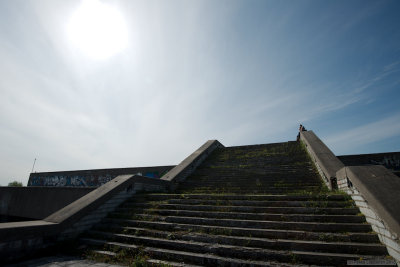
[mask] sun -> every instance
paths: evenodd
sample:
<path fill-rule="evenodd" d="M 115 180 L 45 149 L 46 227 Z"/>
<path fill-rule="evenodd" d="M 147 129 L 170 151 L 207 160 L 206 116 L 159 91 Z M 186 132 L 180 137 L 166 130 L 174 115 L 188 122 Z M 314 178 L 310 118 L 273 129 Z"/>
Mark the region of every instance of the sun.
<path fill-rule="evenodd" d="M 78 48 L 82 53 L 91 58 L 97 60 L 104 60 L 116 54 L 126 48 L 128 41 L 128 30 L 123 16 L 115 7 L 105 4 L 98 0 L 83 0 L 81 4 L 71 17 L 67 27 L 67 33 L 71 44 Z"/>

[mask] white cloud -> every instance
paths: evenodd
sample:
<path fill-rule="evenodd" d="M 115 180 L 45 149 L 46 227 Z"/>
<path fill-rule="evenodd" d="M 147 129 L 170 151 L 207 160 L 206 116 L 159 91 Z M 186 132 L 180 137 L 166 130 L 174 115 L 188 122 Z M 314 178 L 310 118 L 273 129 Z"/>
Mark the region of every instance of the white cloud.
<path fill-rule="evenodd" d="M 318 23 L 296 35 L 292 30 L 297 22 L 293 19 L 309 7 L 303 4 L 267 8 L 262 16 L 256 17 L 241 9 L 252 7 L 238 2 L 192 1 L 112 1 L 121 9 L 129 24 L 129 46 L 123 52 L 103 62 L 95 62 L 83 57 L 68 44 L 65 29 L 69 17 L 80 1 L 40 0 L 26 3 L 10 0 L 8 6 L 17 5 L 7 17 L 0 11 L 0 94 L 0 160 L 0 184 L 5 184 L 12 178 L 26 177 L 34 158 L 38 158 L 36 170 L 42 171 L 172 164 L 178 163 L 207 140 L 217 138 L 225 145 L 240 145 L 294 140 L 299 123 L 311 122 L 360 103 L 367 88 L 374 86 L 397 70 L 398 64 L 387 65 L 382 72 L 370 79 L 335 81 L 341 77 L 333 75 L 332 81 L 317 80 L 318 71 L 329 64 L 321 59 L 313 60 L 312 48 L 325 49 L 320 42 L 328 40 L 336 23 L 320 28 Z M 323 23 L 329 23 L 330 19 L 321 15 Z M 376 134 L 376 140 L 386 135 Z"/>
<path fill-rule="evenodd" d="M 351 151 L 358 151 L 361 147 L 369 145 L 375 142 L 383 140 L 392 137 L 400 135 L 400 112 L 387 118 L 382 119 L 378 121 L 370 123 L 360 126 L 329 136 L 327 136 L 324 140 L 328 146 L 339 153 L 347 153 Z"/>

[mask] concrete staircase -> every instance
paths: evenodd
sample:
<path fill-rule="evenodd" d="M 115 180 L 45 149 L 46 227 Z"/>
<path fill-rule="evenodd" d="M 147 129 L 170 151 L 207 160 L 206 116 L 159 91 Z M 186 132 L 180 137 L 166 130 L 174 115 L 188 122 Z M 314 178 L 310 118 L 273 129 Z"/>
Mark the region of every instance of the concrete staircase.
<path fill-rule="evenodd" d="M 123 204 L 119 208 L 81 238 L 80 242 L 86 245 L 90 256 L 99 260 L 114 261 L 128 264 L 164 266 L 261 266 L 320 265 L 346 265 L 347 260 L 357 260 L 361 258 L 384 258 L 387 254 L 386 248 L 380 244 L 377 236 L 348 196 L 330 192 L 323 186 L 321 180 L 300 143 L 295 142 L 273 144 L 220 148 L 214 151 L 198 169 L 172 194 L 149 194 L 137 195 Z"/>

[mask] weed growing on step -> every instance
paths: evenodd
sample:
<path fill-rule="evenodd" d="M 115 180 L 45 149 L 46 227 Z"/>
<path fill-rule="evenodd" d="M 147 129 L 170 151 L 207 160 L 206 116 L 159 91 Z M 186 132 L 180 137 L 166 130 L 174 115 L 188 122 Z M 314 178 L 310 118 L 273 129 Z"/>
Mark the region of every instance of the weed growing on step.
<path fill-rule="evenodd" d="M 282 180 L 279 181 L 275 183 L 274 182 L 274 187 L 286 187 L 291 186 L 290 184 L 286 183 Z"/>
<path fill-rule="evenodd" d="M 148 262 L 150 256 L 145 251 L 143 247 L 140 247 L 136 249 L 121 248 L 116 246 L 109 246 L 105 245 L 103 249 L 105 251 L 110 251 L 114 253 L 114 255 L 101 254 L 94 251 L 88 251 L 86 254 L 86 258 L 94 261 L 115 264 L 121 264 L 134 267 L 142 267 L 163 266 L 171 266 L 163 263 L 152 263 Z"/>
<path fill-rule="evenodd" d="M 172 233 L 168 233 L 168 236 L 167 234 L 166 239 L 171 240 L 175 240 L 176 238 L 176 236 Z"/>
<path fill-rule="evenodd" d="M 308 207 L 315 208 L 319 207 L 320 208 L 327 208 L 328 206 L 328 201 L 307 201 L 309 202 L 304 202 L 304 207 Z"/>
<path fill-rule="evenodd" d="M 321 241 L 327 242 L 331 242 L 335 241 L 335 237 L 333 235 L 324 233 L 320 233 L 318 236 L 318 239 Z"/>
<path fill-rule="evenodd" d="M 280 217 L 280 221 L 288 221 L 288 219 L 285 215 L 281 215 Z"/>
<path fill-rule="evenodd" d="M 183 199 L 189 199 L 189 197 L 184 194 L 180 194 L 180 198 Z"/>
<path fill-rule="evenodd" d="M 291 253 L 290 254 L 290 262 L 293 264 L 298 264 L 300 261 L 299 257 L 298 256 L 298 255 Z"/>

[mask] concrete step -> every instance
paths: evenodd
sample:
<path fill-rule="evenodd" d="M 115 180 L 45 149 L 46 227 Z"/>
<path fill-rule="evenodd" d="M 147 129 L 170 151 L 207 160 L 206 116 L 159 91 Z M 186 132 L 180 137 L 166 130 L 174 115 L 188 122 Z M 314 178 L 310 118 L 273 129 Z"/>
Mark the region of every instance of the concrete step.
<path fill-rule="evenodd" d="M 133 243 L 142 245 L 148 247 L 155 247 L 165 249 L 180 251 L 185 251 L 194 253 L 211 254 L 227 258 L 235 258 L 245 260 L 250 258 L 253 260 L 262 261 L 268 259 L 280 262 L 293 262 L 293 254 L 300 262 L 310 264 L 326 264 L 341 265 L 346 263 L 350 259 L 358 259 L 364 255 L 352 254 L 326 253 L 318 252 L 290 251 L 282 251 L 269 249 L 219 244 L 214 243 L 211 247 L 209 243 L 191 241 L 175 240 L 170 240 L 159 238 L 155 238 L 122 234 L 106 234 L 108 239 L 115 240 L 115 242 L 122 244 L 128 244 Z"/>
<path fill-rule="evenodd" d="M 173 216 L 196 217 L 208 218 L 227 219 L 240 219 L 251 220 L 274 221 L 306 222 L 325 222 L 348 223 L 361 223 L 365 222 L 365 216 L 349 215 L 326 215 L 304 214 L 282 214 L 260 213 L 248 213 L 213 211 L 178 210 L 159 209 L 157 208 L 143 209 L 137 208 L 128 213 L 114 212 L 110 213 L 110 217 L 122 218 L 125 215 L 127 219 L 138 213 L 145 214 L 154 214 L 164 216 Z"/>
<path fill-rule="evenodd" d="M 138 237 L 145 237 L 158 238 L 172 240 L 190 241 L 228 245 L 248 247 L 264 248 L 278 250 L 291 250 L 317 252 L 327 252 L 352 254 L 371 255 L 386 255 L 386 247 L 378 243 L 374 244 L 358 243 L 334 242 L 308 241 L 277 239 L 278 240 L 252 237 L 244 237 L 220 235 L 210 235 L 202 233 L 184 232 L 170 232 L 160 231 L 142 228 L 134 228 L 124 229 L 123 235 L 126 235 Z M 101 231 L 91 231 L 87 234 L 90 236 L 104 238 L 111 240 L 117 233 Z"/>
<path fill-rule="evenodd" d="M 92 244 L 94 250 L 112 252 L 117 248 L 146 252 L 155 264 L 169 264 L 176 266 L 198 265 L 205 266 L 274 266 L 306 264 L 344 266 L 348 260 L 357 260 L 361 257 L 365 259 L 369 257 L 382 258 L 387 254 L 386 249 L 379 242 L 377 235 L 372 233 L 372 228 L 359 213 L 352 200 L 348 195 L 327 193 L 319 176 L 303 147 L 296 142 L 278 144 L 222 148 L 218 148 L 183 182 L 179 186 L 175 194 L 155 194 L 135 195 L 93 228 L 82 241 Z"/>
<path fill-rule="evenodd" d="M 234 191 L 252 191 L 257 190 L 268 191 L 276 193 L 282 193 L 294 191 L 303 191 L 312 192 L 317 190 L 320 191 L 322 186 L 269 186 L 261 184 L 258 185 L 254 184 L 248 184 L 247 186 L 243 185 L 242 186 L 238 185 L 229 185 L 219 184 L 221 185 L 205 186 L 198 186 L 194 189 L 192 186 L 187 186 L 185 185 L 179 186 L 178 190 L 198 191 L 202 190 L 203 191 L 213 191 L 217 190 Z"/>
<path fill-rule="evenodd" d="M 291 214 L 316 214 L 339 215 L 355 215 L 359 214 L 358 208 L 329 208 L 307 207 L 263 207 L 241 206 L 226 206 L 204 205 L 193 205 L 175 204 L 153 203 L 147 203 L 135 203 L 130 207 L 121 207 L 115 210 L 118 212 L 132 212 L 136 208 L 148 208 L 169 209 L 182 210 L 205 211 L 214 211 L 235 212 L 258 213 Z"/>
<path fill-rule="evenodd" d="M 316 222 L 298 222 L 276 221 L 241 220 L 239 219 L 221 219 L 192 217 L 178 216 L 164 216 L 144 214 L 135 214 L 132 219 L 159 221 L 163 221 L 172 223 L 193 224 L 208 225 L 228 227 L 261 228 L 288 230 L 294 230 L 318 232 L 328 232 L 332 233 L 349 232 L 369 232 L 373 230 L 370 225 L 365 223 L 338 223 Z"/>
<path fill-rule="evenodd" d="M 314 181 L 318 181 L 320 177 L 314 176 L 310 176 L 309 172 L 302 173 L 294 171 L 289 173 L 285 173 L 284 171 L 271 171 L 263 170 L 265 171 L 243 170 L 230 170 L 229 172 L 220 170 L 211 172 L 211 171 L 204 172 L 204 174 L 198 173 L 197 172 L 192 176 L 188 177 L 188 180 L 206 181 L 214 180 L 221 181 L 229 181 L 236 180 L 238 181 L 252 179 L 259 179 L 271 181 L 275 182 L 279 182 L 283 180 L 288 182 L 292 181 L 305 182 Z"/>
<path fill-rule="evenodd" d="M 134 260 L 136 259 L 132 257 L 122 259 L 128 262 L 121 262 L 121 256 L 117 253 L 112 251 L 104 250 L 99 250 L 95 249 L 90 251 L 92 252 L 90 253 L 100 257 L 95 257 L 102 259 L 103 262 L 119 262 L 124 264 L 126 263 L 130 266 L 142 266 L 143 264 L 147 264 L 150 266 L 158 266 L 181 267 L 200 267 L 200 265 L 194 265 L 183 263 L 168 261 L 148 258 L 148 255 L 143 255 L 141 260 L 139 262 Z M 93 265 L 93 266 L 97 266 L 98 265 Z"/>
<path fill-rule="evenodd" d="M 175 192 L 184 194 L 191 193 L 196 193 L 200 194 L 204 193 L 211 194 L 261 194 L 295 194 L 300 192 L 304 192 L 306 190 L 297 191 L 299 190 L 289 190 L 269 189 L 265 189 L 261 188 L 257 189 L 241 189 L 219 188 L 216 188 L 212 189 L 188 189 L 176 190 Z M 314 193 L 318 193 L 321 191 L 317 190 L 312 191 L 308 190 L 307 192 Z"/>
<path fill-rule="evenodd" d="M 353 207 L 353 203 L 349 201 L 317 201 L 319 200 L 311 201 L 272 201 L 242 200 L 218 200 L 196 199 L 171 199 L 167 200 L 167 204 L 179 204 L 202 205 L 209 205 L 232 206 L 242 206 L 265 207 L 321 207 L 326 208 Z"/>
<path fill-rule="evenodd" d="M 150 259 L 146 261 L 152 266 L 160 266 L 177 267 L 200 267 L 203 265 L 197 265 L 189 264 L 182 262 L 176 262 L 164 260 L 163 260 Z"/>
<path fill-rule="evenodd" d="M 129 199 L 127 203 L 137 200 L 145 199 L 148 200 L 156 200 L 181 199 L 195 199 L 218 200 L 250 200 L 265 201 L 269 200 L 274 201 L 287 201 L 296 200 L 294 201 L 308 200 L 339 201 L 344 201 L 351 200 L 350 196 L 342 194 L 334 194 L 312 195 L 269 195 L 262 194 L 258 195 L 250 194 L 192 194 L 175 194 L 155 193 L 150 194 L 135 195 L 130 201 Z"/>
<path fill-rule="evenodd" d="M 368 233 L 355 233 L 351 232 L 341 233 L 321 233 L 304 230 L 286 230 L 259 228 L 229 227 L 209 225 L 193 224 L 173 223 L 162 221 L 153 221 L 131 220 L 110 218 L 106 218 L 103 224 L 98 224 L 95 229 L 106 229 L 126 227 L 141 227 L 166 231 L 195 231 L 210 234 L 214 234 L 236 236 L 247 236 L 264 238 L 279 239 L 314 240 L 328 242 L 336 241 L 337 242 L 347 242 L 370 243 L 379 243 L 379 240 L 376 234 Z"/>
<path fill-rule="evenodd" d="M 198 194 L 205 193 L 224 194 L 230 193 L 231 194 L 252 194 L 250 193 L 257 194 L 280 194 L 285 193 L 289 194 L 292 193 L 294 194 L 299 192 L 297 191 L 282 191 L 262 190 L 231 190 L 223 189 L 219 190 L 217 189 L 215 190 L 179 190 L 175 191 L 177 192 L 185 194 L 190 193 L 200 193 Z M 313 191 L 317 193 L 319 192 L 317 191 Z"/>
<path fill-rule="evenodd" d="M 220 187 L 218 188 L 207 188 L 190 189 L 186 188 L 180 189 L 179 187 L 176 191 L 177 193 L 181 193 L 185 194 L 190 193 L 197 193 L 199 194 L 204 193 L 208 194 L 212 193 L 217 194 L 228 194 L 226 193 L 235 194 L 293 194 L 306 191 L 312 193 L 312 192 L 317 193 L 321 191 L 319 189 L 309 190 L 305 190 L 300 188 L 298 189 L 294 188 L 290 190 L 291 189 L 281 189 L 277 188 L 275 189 L 261 188 L 263 187 L 257 188 L 238 188 Z"/>
<path fill-rule="evenodd" d="M 144 247 L 141 251 L 150 255 L 154 258 L 163 259 L 170 261 L 172 259 L 176 259 L 183 262 L 185 267 L 187 263 L 197 264 L 201 266 L 240 266 L 257 267 L 278 266 L 282 266 L 282 264 L 278 262 L 273 262 L 269 260 L 262 261 L 246 260 L 239 259 L 233 258 L 229 258 L 221 257 L 216 255 L 200 253 L 196 253 L 184 251 L 178 251 L 169 249 L 165 249 L 152 247 Z M 127 250 L 137 250 L 137 247 L 128 244 L 115 242 L 110 242 L 106 240 L 102 240 L 90 239 L 81 239 L 82 242 L 95 246 L 104 247 L 108 247 L 112 249 L 116 247 Z M 292 265 L 285 262 L 285 266 L 304 266 L 299 264 Z"/>
<path fill-rule="evenodd" d="M 245 179 L 241 181 L 234 180 L 228 181 L 211 180 L 207 181 L 199 181 L 193 180 L 185 181 L 180 184 L 180 186 L 186 186 L 184 187 L 191 186 L 200 186 L 204 187 L 211 186 L 218 186 L 222 184 L 224 184 L 227 186 L 251 185 L 258 185 L 274 187 L 301 186 L 307 186 L 305 187 L 312 186 L 322 186 L 321 182 L 317 181 L 301 182 L 295 181 L 282 183 L 271 181 L 259 179 Z"/>

